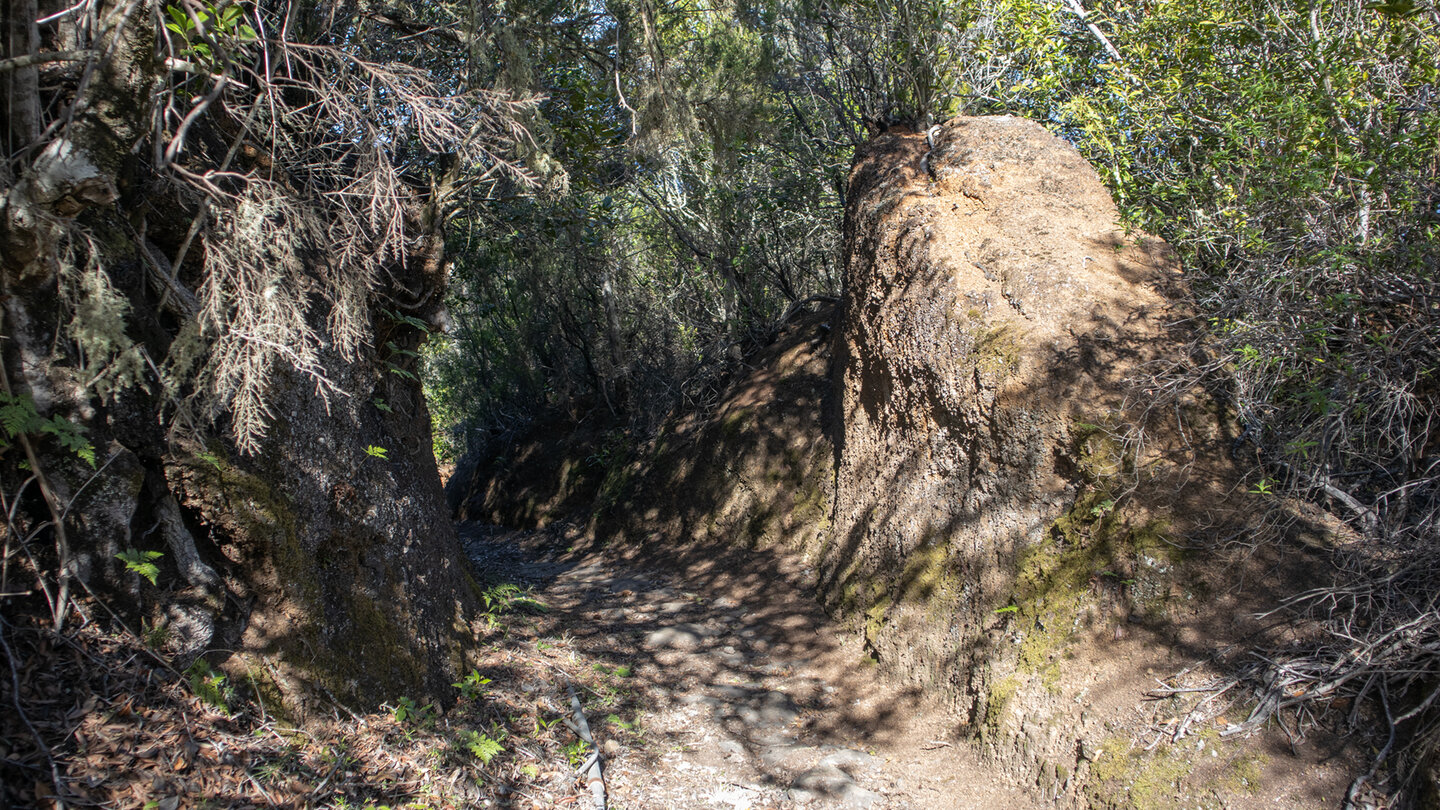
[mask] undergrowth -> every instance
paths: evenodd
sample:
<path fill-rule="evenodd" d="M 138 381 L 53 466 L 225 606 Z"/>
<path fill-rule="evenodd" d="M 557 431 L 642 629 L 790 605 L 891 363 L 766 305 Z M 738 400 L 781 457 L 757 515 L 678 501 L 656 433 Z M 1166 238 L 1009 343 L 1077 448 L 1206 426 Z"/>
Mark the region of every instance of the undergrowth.
<path fill-rule="evenodd" d="M 627 666 L 587 662 L 566 639 L 518 638 L 504 624 L 532 620 L 542 605 L 521 588 L 492 588 L 491 618 L 500 628 L 476 655 L 477 666 L 456 683 L 452 701 L 426 702 L 402 695 L 366 713 L 334 703 L 320 710 L 329 719 L 300 729 L 266 711 L 274 692 L 268 662 L 237 669 L 238 659 L 213 662 L 201 657 L 183 672 L 122 627 L 108 629 L 97 620 L 57 634 L 46 626 L 44 610 L 14 611 L 0 625 L 11 674 L 25 673 L 16 698 L 24 713 L 0 712 L 0 738 L 5 739 L 0 804 L 20 807 L 36 800 L 82 806 L 207 807 L 299 806 L 323 808 L 446 808 L 483 806 L 520 793 L 545 799 L 545 806 L 560 805 L 588 793 L 574 780 L 574 760 L 589 754 L 567 725 L 574 718 L 566 688 L 573 683 L 592 727 L 606 738 L 639 741 L 644 736 Z M 104 614 L 103 606 L 91 599 L 80 606 L 87 615 Z M 54 779 L 35 779 L 53 764 Z"/>

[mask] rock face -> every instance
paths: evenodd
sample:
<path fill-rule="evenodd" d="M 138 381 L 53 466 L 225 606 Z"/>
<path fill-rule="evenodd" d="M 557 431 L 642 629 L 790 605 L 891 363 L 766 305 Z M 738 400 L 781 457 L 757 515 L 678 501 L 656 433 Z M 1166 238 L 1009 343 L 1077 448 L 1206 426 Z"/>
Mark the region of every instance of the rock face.
<path fill-rule="evenodd" d="M 893 132 L 882 135 L 858 155 L 852 169 L 846 224 L 847 286 L 834 347 L 837 450 L 834 534 L 820 565 L 820 589 L 833 609 L 862 618 L 867 642 L 881 663 L 920 682 L 942 685 L 955 694 L 959 709 L 977 718 L 985 701 L 971 680 L 983 677 L 992 637 L 1017 607 L 1023 561 L 1056 538 L 1057 525 L 1103 477 L 1134 463 L 1118 452 L 1122 427 L 1136 418 L 1129 382 L 1147 364 L 1178 353 L 1164 326 L 1174 316 L 1158 288 L 1176 282 L 1177 266 L 1165 244 L 1121 232 L 1116 208 L 1095 172 L 1074 149 L 1033 122 L 1012 117 L 960 118 L 939 129 L 931 152 L 924 136 Z M 1117 495 L 1106 491 L 1092 509 Z"/>

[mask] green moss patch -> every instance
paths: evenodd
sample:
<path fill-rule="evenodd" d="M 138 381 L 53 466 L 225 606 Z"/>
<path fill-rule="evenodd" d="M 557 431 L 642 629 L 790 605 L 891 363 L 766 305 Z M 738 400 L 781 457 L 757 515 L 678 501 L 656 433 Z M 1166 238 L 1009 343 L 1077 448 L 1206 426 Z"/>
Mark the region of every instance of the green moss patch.
<path fill-rule="evenodd" d="M 1004 719 L 1005 713 L 1018 690 L 1020 685 L 1020 679 L 1014 675 L 1010 675 L 994 683 L 990 688 L 985 708 L 985 718 L 981 731 L 982 737 L 989 737 L 998 734 Z"/>
<path fill-rule="evenodd" d="M 1113 737 L 1104 743 L 1092 767 L 1085 791 L 1092 807 L 1110 810 L 1168 810 L 1179 807 L 1184 793 L 1182 783 L 1194 768 L 1194 764 L 1181 749 L 1165 745 L 1151 753 L 1134 747 L 1126 740 Z"/>
<path fill-rule="evenodd" d="M 1270 763 L 1267 755 L 1243 748 L 1232 749 L 1228 754 L 1219 748 L 1222 744 L 1213 729 L 1174 745 L 1163 744 L 1152 751 L 1146 751 L 1118 737 L 1105 740 L 1091 770 L 1084 790 L 1092 808 L 1107 810 L 1178 810 L 1182 808 L 1200 808 L 1204 810 L 1222 810 L 1233 805 L 1236 796 L 1258 793 L 1263 769 Z"/>

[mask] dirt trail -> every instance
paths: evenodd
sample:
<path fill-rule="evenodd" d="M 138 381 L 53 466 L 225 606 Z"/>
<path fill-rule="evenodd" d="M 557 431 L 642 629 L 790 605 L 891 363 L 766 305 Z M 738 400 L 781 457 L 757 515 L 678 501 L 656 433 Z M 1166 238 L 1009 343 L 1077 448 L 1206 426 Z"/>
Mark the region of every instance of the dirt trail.
<path fill-rule="evenodd" d="M 856 640 L 831 624 L 803 588 L 804 567 L 787 557 L 761 552 L 682 551 L 664 560 L 569 550 L 566 531 L 509 532 L 477 524 L 461 524 L 461 537 L 480 571 L 491 578 L 534 587 L 534 596 L 548 607 L 543 634 L 560 640 L 587 666 L 628 669 L 627 683 L 645 713 L 640 742 L 600 741 L 607 754 L 607 783 L 613 809 L 846 807 L 863 808 L 1025 808 L 1050 806 L 982 764 L 923 693 L 883 683 Z"/>

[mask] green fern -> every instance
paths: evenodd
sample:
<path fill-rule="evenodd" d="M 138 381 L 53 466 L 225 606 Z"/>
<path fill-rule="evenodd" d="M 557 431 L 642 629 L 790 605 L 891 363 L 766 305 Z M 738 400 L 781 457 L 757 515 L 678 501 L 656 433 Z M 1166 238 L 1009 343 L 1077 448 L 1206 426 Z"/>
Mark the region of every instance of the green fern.
<path fill-rule="evenodd" d="M 414 328 L 423 332 L 430 332 L 431 328 L 429 324 L 422 320 L 413 316 L 403 314 L 396 311 L 386 310 L 386 314 L 393 319 L 399 322 L 404 323 Z"/>
<path fill-rule="evenodd" d="M 505 750 L 500 742 L 486 734 L 471 730 L 462 734 L 461 739 L 465 747 L 475 758 L 480 760 L 482 764 L 487 764 Z"/>
<path fill-rule="evenodd" d="M 230 703 L 234 696 L 233 690 L 226 685 L 227 677 L 214 672 L 203 658 L 195 661 L 186 671 L 192 691 L 198 698 L 228 715 Z"/>
<path fill-rule="evenodd" d="M 81 426 L 61 416 L 54 416 L 49 419 L 42 418 L 36 410 L 33 400 L 27 395 L 0 394 L 0 425 L 9 440 L 24 435 L 51 434 L 65 448 L 94 468 L 96 464 L 96 454 L 93 446 L 85 437 Z M 5 441 L 0 447 L 9 446 Z"/>
<path fill-rule="evenodd" d="M 125 563 L 127 570 L 143 577 L 150 581 L 152 585 L 156 585 L 159 570 L 153 561 L 162 557 L 164 553 L 156 551 L 140 551 L 133 549 L 128 549 L 116 554 L 115 557 Z"/>
<path fill-rule="evenodd" d="M 94 447 L 84 436 L 79 426 L 72 422 L 59 416 L 54 416 L 49 420 L 42 423 L 40 427 L 41 432 L 48 433 L 55 436 L 61 445 L 93 468 L 97 465 Z"/>
<path fill-rule="evenodd" d="M 32 400 L 27 396 L 14 396 L 0 393 L 0 423 L 8 437 L 12 438 L 25 434 L 36 432 L 37 423 L 43 421 L 39 418 Z"/>

